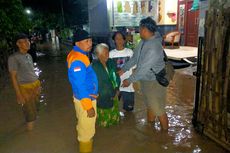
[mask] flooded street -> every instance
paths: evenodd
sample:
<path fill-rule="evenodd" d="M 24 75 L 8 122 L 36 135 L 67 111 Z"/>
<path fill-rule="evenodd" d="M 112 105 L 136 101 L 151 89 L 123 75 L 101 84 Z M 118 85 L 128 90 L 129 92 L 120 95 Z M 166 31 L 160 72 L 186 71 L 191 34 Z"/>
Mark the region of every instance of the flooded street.
<path fill-rule="evenodd" d="M 63 56 L 56 57 L 52 56 L 44 56 L 39 58 L 39 62 L 37 68 L 43 88 L 40 103 L 39 117 L 36 122 L 36 125 L 33 131 L 27 132 L 25 128 L 23 115 L 20 106 L 17 104 L 14 91 L 9 81 L 4 90 L 0 91 L 0 153 L 74 153 L 78 152 L 78 147 L 76 139 L 75 124 L 76 123 L 74 107 L 72 101 L 72 91 L 67 76 L 67 71 L 65 57 Z M 131 113 L 125 113 L 119 125 L 108 128 L 97 127 L 94 142 L 94 153 L 228 153 L 224 149 L 206 137 L 197 134 L 194 130 L 191 122 L 192 118 L 195 84 L 195 78 L 192 74 L 193 68 L 178 69 L 173 80 L 168 88 L 167 99 L 167 105 L 166 107 L 170 125 L 168 132 L 161 132 L 159 129 L 159 121 L 153 126 L 148 125 L 146 121 L 146 112 L 140 91 L 136 93 L 135 110 Z"/>

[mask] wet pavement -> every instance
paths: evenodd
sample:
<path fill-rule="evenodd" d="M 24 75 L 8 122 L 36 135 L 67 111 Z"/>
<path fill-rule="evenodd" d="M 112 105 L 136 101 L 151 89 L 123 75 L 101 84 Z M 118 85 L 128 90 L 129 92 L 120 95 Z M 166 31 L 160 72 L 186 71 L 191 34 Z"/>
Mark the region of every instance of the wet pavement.
<path fill-rule="evenodd" d="M 39 117 L 36 122 L 36 125 L 33 131 L 29 132 L 26 131 L 22 112 L 20 107 L 16 102 L 15 94 L 10 84 L 5 86 L 4 90 L 0 91 L 0 153 L 78 153 L 78 146 L 76 140 L 75 124 L 76 122 L 74 108 L 72 101 L 72 93 L 70 85 L 67 79 L 67 70 L 64 56 L 56 57 L 52 56 L 39 57 L 39 62 L 37 66 L 37 72 L 40 76 L 43 88 L 40 103 L 40 108 Z M 125 113 L 119 125 L 108 128 L 97 127 L 94 142 L 94 153 L 228 153 L 224 149 L 206 137 L 196 133 L 191 123 L 193 107 L 195 84 L 195 79 L 192 75 L 194 68 L 188 68 L 177 70 L 173 81 L 168 88 L 167 103 L 166 107 L 170 126 L 168 132 L 163 132 L 159 130 L 159 121 L 154 126 L 150 126 L 146 121 L 146 112 L 142 98 L 141 93 L 137 91 L 135 105 L 135 110 L 131 113 Z"/>

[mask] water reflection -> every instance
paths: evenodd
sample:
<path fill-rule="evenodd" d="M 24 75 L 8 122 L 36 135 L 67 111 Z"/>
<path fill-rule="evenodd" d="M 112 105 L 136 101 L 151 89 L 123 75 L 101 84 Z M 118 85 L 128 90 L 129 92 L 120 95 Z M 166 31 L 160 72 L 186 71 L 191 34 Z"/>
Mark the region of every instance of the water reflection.
<path fill-rule="evenodd" d="M 40 77 L 39 78 L 41 81 L 41 93 L 39 99 L 39 105 L 37 107 L 39 108 L 37 108 L 40 112 L 43 108 L 44 110 L 44 107 L 48 104 L 46 103 L 45 102 L 45 95 L 43 91 L 43 87 L 45 80 L 41 78 L 42 74 L 42 72 L 41 68 L 40 68 L 38 63 L 34 63 L 34 70 L 36 75 Z M 44 55 L 43 53 L 42 55 Z"/>
<path fill-rule="evenodd" d="M 34 63 L 34 70 L 36 75 L 39 76 L 41 75 L 42 71 L 39 67 L 38 64 L 39 63 Z"/>
<path fill-rule="evenodd" d="M 195 148 L 193 151 L 193 153 L 200 153 L 201 151 L 201 150 L 197 144 Z"/>
<path fill-rule="evenodd" d="M 167 132 L 161 133 L 160 121 L 156 120 L 155 124 L 151 126 L 154 132 L 154 133 L 150 134 L 157 138 L 155 141 L 160 141 L 160 143 L 163 143 L 161 147 L 165 150 L 176 147 L 192 150 L 193 153 L 197 153 L 201 152 L 201 148 L 198 146 L 198 142 L 194 141 L 195 137 L 193 136 L 196 135 L 191 122 L 192 119 L 193 105 L 195 86 L 195 78 L 187 73 L 181 73 L 177 72 L 175 78 L 171 83 L 167 90 L 167 102 L 166 111 L 168 116 L 169 122 L 169 128 Z M 137 123 L 137 129 L 139 132 L 149 134 L 149 128 L 148 131 L 143 127 L 147 125 L 145 114 L 136 115 Z M 156 134 L 160 132 L 160 135 Z"/>
<path fill-rule="evenodd" d="M 169 127 L 168 131 L 161 131 L 159 122 L 157 119 L 154 125 L 147 122 L 146 117 L 146 110 L 142 99 L 142 95 L 138 93 L 135 102 L 135 108 L 134 112 L 119 112 L 122 119 L 120 125 L 109 128 L 97 128 L 97 132 L 95 136 L 95 153 L 169 153 L 195 153 L 206 152 L 204 153 L 214 152 L 223 153 L 223 150 L 195 133 L 191 124 L 193 105 L 193 97 L 195 81 L 194 78 L 186 73 L 176 73 L 175 78 L 168 88 L 167 95 L 167 102 L 166 109 L 169 119 Z M 67 78 L 67 73 L 65 57 L 42 57 L 35 66 L 42 84 L 42 91 L 40 101 L 42 105 L 41 110 L 46 110 L 39 113 L 40 117 L 32 137 L 27 140 L 27 133 L 16 134 L 19 126 L 22 122 L 23 117 L 18 115 L 22 112 L 16 108 L 19 107 L 8 99 L 15 99 L 14 92 L 8 89 L 4 93 L 3 99 L 0 104 L 0 121 L 4 121 L 5 126 L 0 126 L 0 134 L 4 132 L 4 137 L 0 137 L 0 142 L 5 142 L 0 147 L 0 152 L 9 153 L 15 152 L 20 153 L 37 151 L 50 153 L 51 152 L 63 153 L 68 152 L 76 152 L 75 123 L 75 116 L 74 107 L 72 103 L 72 91 Z M 48 143 L 43 143 L 44 139 Z M 113 145 L 115 141 L 117 145 Z M 12 138 L 12 131 L 14 136 Z"/>
<path fill-rule="evenodd" d="M 121 117 L 124 117 L 125 116 L 124 112 L 122 112 L 120 111 L 119 113 Z"/>
<path fill-rule="evenodd" d="M 135 138 L 141 141 L 145 142 L 145 140 L 151 141 L 158 144 L 162 150 L 158 153 L 166 151 L 176 153 L 188 152 L 197 153 L 203 152 L 201 148 L 198 144 L 200 144 L 200 141 L 196 141 L 197 139 L 196 133 L 194 131 L 191 123 L 192 117 L 194 95 L 195 85 L 195 78 L 187 73 L 176 73 L 175 79 L 168 88 L 167 93 L 167 101 L 166 110 L 169 120 L 169 127 L 168 131 L 162 133 L 159 122 L 157 119 L 154 125 L 148 126 L 147 127 L 148 123 L 146 119 L 145 109 L 142 102 L 142 97 L 139 93 L 139 99 L 137 99 L 138 106 L 135 109 L 134 113 L 129 113 L 119 112 L 122 119 L 121 126 L 125 126 L 127 128 L 125 133 L 133 130 L 130 129 L 135 129 Z M 40 72 L 39 75 L 41 76 L 43 87 L 45 91 L 41 96 L 40 102 L 45 104 L 43 106 L 47 107 L 46 101 L 49 99 L 49 104 L 48 108 L 50 112 L 62 103 L 53 103 L 52 101 L 56 100 L 55 96 L 59 93 L 63 93 L 63 88 L 66 88 L 66 79 L 63 85 L 63 77 L 65 77 L 66 71 L 65 67 L 60 69 L 60 64 L 66 62 L 61 58 L 52 59 L 52 60 L 48 59 L 45 63 L 49 62 L 52 66 L 46 67 L 46 65 L 41 65 L 41 67 L 45 69 L 39 71 L 40 68 L 36 69 Z M 63 96 L 63 101 L 67 102 L 66 100 Z M 46 95 L 44 93 L 50 93 Z M 119 137 L 119 141 L 122 141 Z"/>
<path fill-rule="evenodd" d="M 169 127 L 168 134 L 173 137 L 174 137 L 173 141 L 173 145 L 191 148 L 192 147 L 191 140 L 192 136 L 193 138 L 192 125 L 191 125 L 193 106 L 193 100 L 195 79 L 193 76 L 184 74 L 182 73 L 176 73 L 176 75 L 168 90 L 167 100 L 168 104 L 166 108 L 168 117 L 169 119 Z M 197 150 L 198 149 L 194 149 L 194 151 Z"/>

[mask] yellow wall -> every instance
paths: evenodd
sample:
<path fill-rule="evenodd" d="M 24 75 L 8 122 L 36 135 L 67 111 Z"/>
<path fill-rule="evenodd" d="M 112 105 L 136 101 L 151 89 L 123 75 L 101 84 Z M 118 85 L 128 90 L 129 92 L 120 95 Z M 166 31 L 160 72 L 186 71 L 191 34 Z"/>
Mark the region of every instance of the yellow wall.
<path fill-rule="evenodd" d="M 178 1 L 176 0 L 159 0 L 158 5 L 158 24 L 161 25 L 176 25 L 177 23 L 177 13 Z"/>

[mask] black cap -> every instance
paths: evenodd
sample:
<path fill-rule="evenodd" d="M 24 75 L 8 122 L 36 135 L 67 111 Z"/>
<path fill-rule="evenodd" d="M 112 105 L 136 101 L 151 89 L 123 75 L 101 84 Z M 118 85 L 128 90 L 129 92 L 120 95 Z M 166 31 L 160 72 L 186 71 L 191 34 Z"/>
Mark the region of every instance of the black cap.
<path fill-rule="evenodd" d="M 91 38 L 91 37 L 87 31 L 80 29 L 76 30 L 73 34 L 73 43 L 81 41 L 85 39 Z"/>
<path fill-rule="evenodd" d="M 15 38 L 15 42 L 16 42 L 20 39 L 28 39 L 28 35 L 27 35 L 23 33 L 19 33 Z"/>

